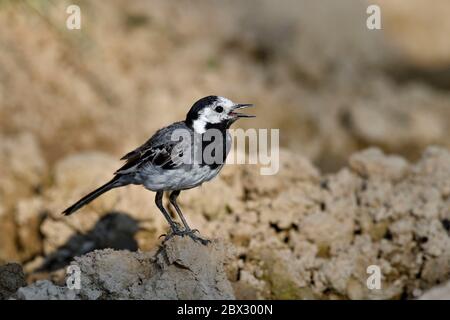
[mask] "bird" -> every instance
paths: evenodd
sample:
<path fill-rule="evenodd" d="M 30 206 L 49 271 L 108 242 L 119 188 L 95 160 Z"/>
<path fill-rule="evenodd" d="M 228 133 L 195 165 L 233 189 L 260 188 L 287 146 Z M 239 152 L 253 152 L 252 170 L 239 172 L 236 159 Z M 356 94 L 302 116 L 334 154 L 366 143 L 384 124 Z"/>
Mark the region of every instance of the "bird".
<path fill-rule="evenodd" d="M 170 232 L 165 235 L 165 241 L 174 236 L 187 236 L 205 246 L 211 241 L 198 236 L 199 230 L 190 228 L 177 202 L 178 197 L 182 191 L 194 188 L 216 177 L 222 169 L 231 148 L 232 138 L 229 129 L 234 122 L 241 118 L 252 118 L 256 116 L 242 113 L 237 111 L 254 105 L 247 103 L 243 104 L 236 103 L 224 97 L 212 95 L 200 99 L 194 103 L 188 112 L 185 119 L 160 129 L 143 144 L 125 155 L 121 159 L 127 162 L 115 172 L 111 180 L 88 194 L 61 213 L 67 216 L 72 214 L 106 192 L 116 188 L 128 185 L 140 185 L 151 191 L 156 192 L 155 199 L 155 204 L 169 224 Z M 184 230 L 171 216 L 163 204 L 164 193 L 169 193 L 169 200 L 182 222 Z M 207 159 L 207 155 L 215 160 Z M 201 156 L 196 158 L 198 151 Z M 204 151 L 211 150 L 209 154 Z"/>

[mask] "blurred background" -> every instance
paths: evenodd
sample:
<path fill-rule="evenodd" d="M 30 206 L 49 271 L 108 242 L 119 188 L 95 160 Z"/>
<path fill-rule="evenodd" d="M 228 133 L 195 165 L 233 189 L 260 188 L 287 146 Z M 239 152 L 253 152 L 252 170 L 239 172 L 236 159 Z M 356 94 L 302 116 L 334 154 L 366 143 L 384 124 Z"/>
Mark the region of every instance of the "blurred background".
<path fill-rule="evenodd" d="M 121 163 L 117 159 L 146 140 L 155 130 L 184 116 L 195 100 L 210 94 L 221 95 L 236 101 L 256 104 L 254 121 L 243 121 L 240 126 L 280 129 L 280 143 L 286 149 L 306 157 L 324 173 L 336 172 L 345 165 L 350 154 L 369 146 L 375 146 L 415 162 L 427 145 L 450 146 L 450 0 L 434 0 L 432 5 L 427 0 L 322 0 L 194 1 L 138 0 L 126 1 L 0 0 L 0 262 L 18 261 L 28 266 L 28 272 L 34 270 L 63 243 L 92 228 L 102 216 L 105 220 L 99 229 L 127 225 L 133 230 L 136 221 L 119 213 L 104 216 L 99 209 L 92 215 L 84 213 L 83 227 L 77 219 L 69 227 L 56 218 L 46 223 L 48 215 L 55 217 L 73 200 L 106 179 Z M 136 241 L 124 232 L 107 244 L 118 243 L 116 247 L 133 249 L 151 247 L 157 239 L 145 246 L 147 237 Z M 67 30 L 66 25 L 66 7 L 75 3 L 81 7 L 81 30 Z M 367 30 L 368 4 L 377 4 L 381 7 L 382 30 Z M 153 204 L 152 195 L 147 192 L 143 208 L 148 211 Z M 80 251 L 85 252 L 99 246 L 95 237 Z M 52 261 L 53 266 L 45 265 L 46 270 L 56 269 L 62 265 Z"/>

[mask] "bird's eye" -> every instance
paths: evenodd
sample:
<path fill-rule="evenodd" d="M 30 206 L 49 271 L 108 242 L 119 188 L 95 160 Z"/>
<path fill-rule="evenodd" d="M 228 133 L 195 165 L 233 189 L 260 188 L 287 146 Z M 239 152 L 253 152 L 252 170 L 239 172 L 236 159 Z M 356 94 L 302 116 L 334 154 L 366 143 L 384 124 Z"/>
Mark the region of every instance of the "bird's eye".
<path fill-rule="evenodd" d="M 224 109 L 223 108 L 222 106 L 217 106 L 215 109 L 216 112 L 221 113 L 222 113 Z"/>

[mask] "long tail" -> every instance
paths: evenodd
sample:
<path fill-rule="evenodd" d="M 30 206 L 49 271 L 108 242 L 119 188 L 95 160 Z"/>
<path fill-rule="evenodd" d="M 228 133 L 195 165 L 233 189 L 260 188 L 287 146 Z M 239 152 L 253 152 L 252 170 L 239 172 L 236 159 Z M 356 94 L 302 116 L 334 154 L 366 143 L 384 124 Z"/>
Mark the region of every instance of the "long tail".
<path fill-rule="evenodd" d="M 75 212 L 79 209 L 92 201 L 104 193 L 112 189 L 123 185 L 119 180 L 120 176 L 115 176 L 112 180 L 100 187 L 85 196 L 74 204 L 63 211 L 62 214 L 67 215 L 65 216 L 70 215 Z"/>

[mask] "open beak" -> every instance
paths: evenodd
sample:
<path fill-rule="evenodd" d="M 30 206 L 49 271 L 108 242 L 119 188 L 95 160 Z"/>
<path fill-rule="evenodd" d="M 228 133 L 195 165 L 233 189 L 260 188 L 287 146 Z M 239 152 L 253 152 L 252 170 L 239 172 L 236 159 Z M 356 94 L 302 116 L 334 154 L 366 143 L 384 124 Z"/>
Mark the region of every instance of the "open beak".
<path fill-rule="evenodd" d="M 234 112 L 237 110 L 246 108 L 251 107 L 254 105 L 252 104 L 237 104 L 232 108 L 234 109 L 230 112 L 230 116 L 231 115 L 237 118 L 251 118 L 256 117 L 253 115 L 249 115 L 237 112 Z"/>

